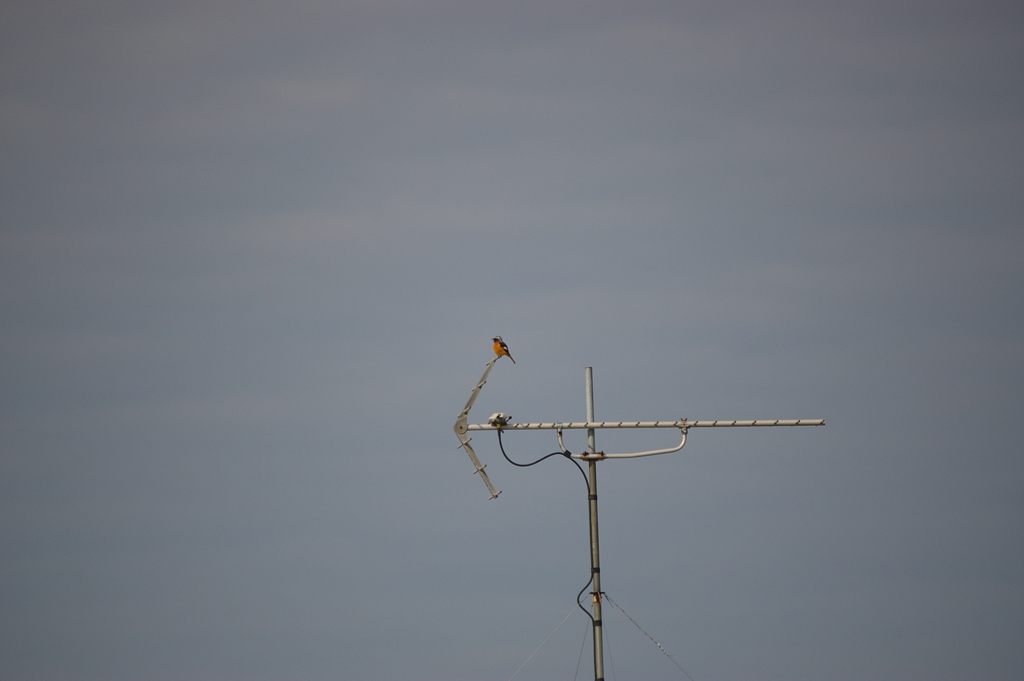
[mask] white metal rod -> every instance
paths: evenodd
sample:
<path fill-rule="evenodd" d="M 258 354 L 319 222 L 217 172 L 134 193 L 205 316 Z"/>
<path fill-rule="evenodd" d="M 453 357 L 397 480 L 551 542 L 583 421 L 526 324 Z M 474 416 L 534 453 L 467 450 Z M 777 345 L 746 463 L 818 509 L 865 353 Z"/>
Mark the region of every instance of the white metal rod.
<path fill-rule="evenodd" d="M 585 385 L 587 420 L 588 423 L 595 423 L 593 392 L 593 380 L 592 367 L 585 367 Z M 592 453 L 596 451 L 594 428 L 588 428 L 588 451 Z"/>
<path fill-rule="evenodd" d="M 664 454 L 676 452 L 683 448 L 686 442 L 687 433 L 686 429 L 680 428 L 681 440 L 678 445 L 670 448 L 629 453 L 605 453 L 601 452 L 593 453 L 587 452 L 580 454 L 569 454 L 573 458 L 584 460 L 621 459 L 626 458 L 636 458 Z M 564 452 L 564 447 L 559 439 L 560 444 Z"/>
<path fill-rule="evenodd" d="M 454 429 L 457 434 L 465 433 L 466 427 L 466 421 L 469 413 L 477 397 L 485 383 L 490 372 L 499 357 L 497 356 L 487 363 L 486 368 L 476 386 L 471 392 L 471 394 L 465 406 L 458 416 Z"/>
<path fill-rule="evenodd" d="M 482 464 L 470 444 L 470 439 L 463 433 L 456 433 L 461 443 L 460 447 L 466 451 L 470 458 L 475 468 L 475 473 L 480 475 L 490 493 L 490 498 L 495 500 L 501 492 L 495 489 L 488 476 L 485 470 L 486 466 Z"/>
<path fill-rule="evenodd" d="M 572 422 L 510 423 L 502 426 L 502 430 L 546 430 L 569 429 L 630 428 L 680 428 L 723 427 L 762 427 L 785 426 L 825 426 L 825 419 L 793 419 L 783 420 L 779 419 L 743 420 L 706 420 L 690 421 L 683 419 L 678 421 L 632 421 Z M 469 424 L 466 430 L 495 430 L 498 428 L 490 424 Z"/>

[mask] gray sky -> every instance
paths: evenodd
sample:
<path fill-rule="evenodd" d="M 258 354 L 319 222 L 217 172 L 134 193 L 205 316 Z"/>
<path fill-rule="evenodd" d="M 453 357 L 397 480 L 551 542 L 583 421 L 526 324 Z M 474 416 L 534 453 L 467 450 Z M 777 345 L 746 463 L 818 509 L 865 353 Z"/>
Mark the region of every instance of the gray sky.
<path fill-rule="evenodd" d="M 450 428 L 501 333 L 519 364 L 498 363 L 470 418 L 503 411 L 522 421 L 583 419 L 583 367 L 594 366 L 598 419 L 827 418 L 826 428 L 697 431 L 676 455 L 600 465 L 603 588 L 697 680 L 1020 679 L 1024 673 L 1024 465 L 1019 437 L 1024 389 L 1024 13 L 1015 2 L 590 2 L 9 2 L 5 3 L 0 19 L 0 673 L 12 681 L 506 680 L 569 612 L 588 574 L 585 490 L 578 472 L 561 459 L 519 470 L 501 460 L 494 437 L 479 433 L 473 441 L 502 497 L 491 502 Z M 679 679 L 682 674 L 615 608 L 606 608 L 610 678 Z M 588 620 L 576 611 L 516 679 L 571 679 Z M 667 445 L 672 433 L 599 434 L 599 449 L 643 449 Z M 526 461 L 555 450 L 553 435 L 509 433 L 509 454 Z"/>

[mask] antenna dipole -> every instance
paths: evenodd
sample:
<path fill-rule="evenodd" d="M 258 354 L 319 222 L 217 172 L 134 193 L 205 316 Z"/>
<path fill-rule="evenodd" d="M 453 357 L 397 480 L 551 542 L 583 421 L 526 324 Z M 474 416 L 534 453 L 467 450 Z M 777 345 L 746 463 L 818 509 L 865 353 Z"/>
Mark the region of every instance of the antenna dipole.
<path fill-rule="evenodd" d="M 485 471 L 486 466 L 482 464 L 470 444 L 471 439 L 466 434 L 469 428 L 467 421 L 468 414 L 486 381 L 489 374 L 499 357 L 497 355 L 488 363 L 477 385 L 472 391 L 468 401 L 459 415 L 453 429 L 460 441 L 460 445 L 467 453 L 475 467 L 475 473 L 479 475 L 484 482 L 493 499 L 498 497 L 501 491 L 495 489 Z"/>
<path fill-rule="evenodd" d="M 592 367 L 585 367 L 586 422 L 561 422 L 511 423 L 505 413 L 493 414 L 486 424 L 468 424 L 468 414 L 498 357 L 489 362 L 453 428 L 460 441 L 460 445 L 469 455 L 477 473 L 484 481 L 493 500 L 500 494 L 492 485 L 481 463 L 470 445 L 469 431 L 497 430 L 556 430 L 560 449 L 568 456 L 588 462 L 588 499 L 590 534 L 594 675 L 595 681 L 604 681 L 602 599 L 599 546 L 597 479 L 597 463 L 604 460 L 632 458 L 676 452 L 686 444 L 688 429 L 693 428 L 817 426 L 825 426 L 825 419 L 698 420 L 691 421 L 684 418 L 674 421 L 596 421 L 594 413 L 593 378 Z M 595 435 L 596 429 L 651 428 L 677 428 L 682 438 L 678 446 L 665 449 L 626 453 L 606 453 L 596 449 Z M 585 452 L 574 454 L 567 451 L 562 444 L 562 430 L 587 429 L 587 448 Z"/>

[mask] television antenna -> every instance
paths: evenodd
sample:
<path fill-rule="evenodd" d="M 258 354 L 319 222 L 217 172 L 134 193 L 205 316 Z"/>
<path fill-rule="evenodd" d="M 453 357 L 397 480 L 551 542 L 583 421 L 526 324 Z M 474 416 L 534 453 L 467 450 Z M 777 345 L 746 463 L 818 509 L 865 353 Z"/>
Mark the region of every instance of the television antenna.
<path fill-rule="evenodd" d="M 586 422 L 563 422 L 513 423 L 505 413 L 494 413 L 485 424 L 468 424 L 468 415 L 499 356 L 495 356 L 486 366 L 485 370 L 452 428 L 461 444 L 487 488 L 491 499 L 497 498 L 501 491 L 495 489 L 471 445 L 470 431 L 499 431 L 504 431 L 527 430 L 554 430 L 562 453 L 574 459 L 588 462 L 587 478 L 590 534 L 593 661 L 594 681 L 604 681 L 602 598 L 599 547 L 597 479 L 597 463 L 605 460 L 635 458 L 677 452 L 685 446 L 689 428 L 777 427 L 784 426 L 825 426 L 825 419 L 755 420 L 689 420 L 684 418 L 676 421 L 596 421 L 594 412 L 592 367 L 585 367 Z M 596 450 L 595 431 L 599 429 L 628 429 L 633 428 L 676 428 L 680 434 L 679 445 L 670 448 L 626 453 L 607 453 Z M 587 451 L 571 454 L 562 443 L 562 430 L 587 430 Z"/>

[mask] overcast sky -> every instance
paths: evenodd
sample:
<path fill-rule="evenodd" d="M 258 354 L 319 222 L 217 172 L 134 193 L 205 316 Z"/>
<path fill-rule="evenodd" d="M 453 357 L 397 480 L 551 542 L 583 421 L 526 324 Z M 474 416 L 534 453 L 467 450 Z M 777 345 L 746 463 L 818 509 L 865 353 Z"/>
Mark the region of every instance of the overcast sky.
<path fill-rule="evenodd" d="M 523 470 L 504 462 L 492 433 L 476 433 L 473 443 L 501 496 L 491 501 L 451 428 L 501 333 L 518 363 L 498 362 L 469 419 L 475 423 L 500 410 L 523 422 L 584 419 L 584 366 L 594 367 L 597 419 L 827 418 L 826 428 L 695 430 L 678 454 L 599 464 L 603 589 L 697 681 L 1020 680 L 1024 669 L 1024 8 L 1012 2 L 611 2 L 438 0 L 140 2 L 16 0 L 0 11 L 0 677 L 10 681 L 506 681 L 568 614 L 569 618 L 516 679 L 573 679 L 589 621 L 574 603 L 589 574 L 586 492 L 578 471 L 560 457 Z M 606 604 L 606 679 L 683 679 L 683 675 L 620 611 Z M 508 433 L 505 450 L 523 462 L 556 450 L 554 434 Z M 668 432 L 598 433 L 599 450 L 667 447 Z M 577 678 L 591 678 L 589 640 Z M 565 436 L 572 451 L 585 445 L 579 432 Z"/>

